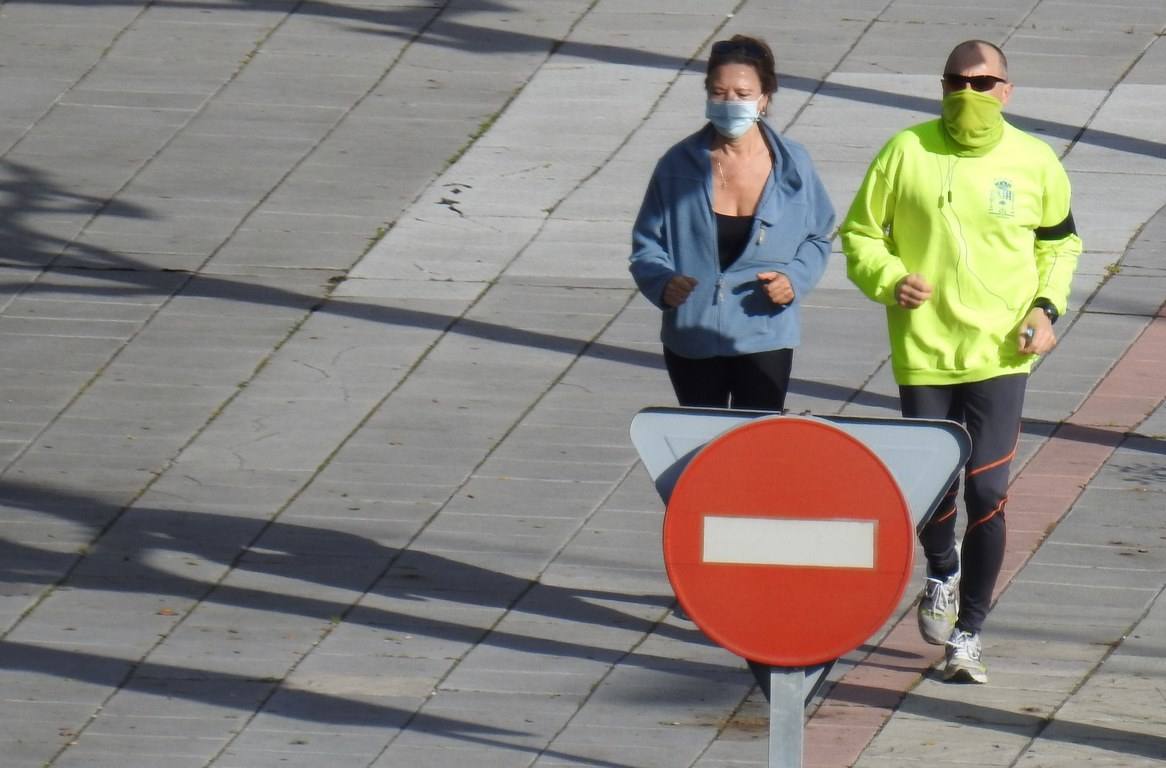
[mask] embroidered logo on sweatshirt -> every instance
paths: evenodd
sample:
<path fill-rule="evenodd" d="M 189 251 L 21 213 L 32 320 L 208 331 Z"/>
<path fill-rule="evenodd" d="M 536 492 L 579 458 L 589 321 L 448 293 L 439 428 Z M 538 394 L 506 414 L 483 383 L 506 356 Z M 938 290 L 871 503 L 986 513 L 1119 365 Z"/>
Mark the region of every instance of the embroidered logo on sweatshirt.
<path fill-rule="evenodd" d="M 1011 182 L 1006 179 L 997 179 L 992 185 L 989 202 L 989 213 L 995 216 L 1006 218 L 1012 218 L 1015 213 L 1015 206 L 1014 195 Z"/>

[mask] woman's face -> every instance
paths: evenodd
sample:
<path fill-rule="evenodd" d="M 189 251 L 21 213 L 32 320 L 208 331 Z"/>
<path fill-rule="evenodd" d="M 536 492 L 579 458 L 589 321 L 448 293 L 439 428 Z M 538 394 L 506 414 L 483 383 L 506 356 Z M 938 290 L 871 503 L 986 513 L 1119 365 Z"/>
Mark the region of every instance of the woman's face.
<path fill-rule="evenodd" d="M 710 75 L 708 97 L 715 100 L 730 100 L 753 101 L 760 99 L 757 112 L 764 113 L 768 104 L 769 96 L 763 94 L 759 76 L 754 66 L 738 63 L 728 63 L 717 66 Z"/>

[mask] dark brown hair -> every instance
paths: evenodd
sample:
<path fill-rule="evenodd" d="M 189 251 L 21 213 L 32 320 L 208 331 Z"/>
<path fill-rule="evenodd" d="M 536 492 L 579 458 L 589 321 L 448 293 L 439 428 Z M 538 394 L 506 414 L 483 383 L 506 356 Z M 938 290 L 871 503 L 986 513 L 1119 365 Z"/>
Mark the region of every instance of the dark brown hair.
<path fill-rule="evenodd" d="M 705 90 L 709 90 L 712 74 L 716 68 L 726 64 L 742 64 L 751 66 L 756 70 L 760 80 L 763 93 L 771 96 L 777 89 L 777 78 L 775 57 L 769 45 L 759 38 L 738 34 L 727 40 L 719 41 L 713 44 L 706 69 Z"/>

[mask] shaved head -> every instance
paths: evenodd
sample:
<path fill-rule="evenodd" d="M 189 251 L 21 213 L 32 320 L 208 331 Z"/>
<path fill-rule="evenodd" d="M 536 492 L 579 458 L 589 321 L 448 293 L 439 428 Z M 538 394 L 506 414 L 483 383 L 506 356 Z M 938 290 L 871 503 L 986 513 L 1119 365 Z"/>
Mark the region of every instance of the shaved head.
<path fill-rule="evenodd" d="M 951 52 L 947 60 L 944 73 L 969 73 L 973 70 L 985 74 L 992 74 L 1007 79 L 1007 60 L 1003 51 L 995 44 L 982 40 L 968 40 L 957 45 Z"/>

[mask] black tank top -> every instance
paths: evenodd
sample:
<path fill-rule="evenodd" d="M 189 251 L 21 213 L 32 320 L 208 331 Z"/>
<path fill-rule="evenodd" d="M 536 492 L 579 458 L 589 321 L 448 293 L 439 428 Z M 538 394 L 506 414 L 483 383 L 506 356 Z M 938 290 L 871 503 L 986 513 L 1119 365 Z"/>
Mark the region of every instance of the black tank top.
<path fill-rule="evenodd" d="M 725 270 L 736 261 L 743 251 L 748 241 L 752 228 L 754 216 L 734 216 L 715 212 L 717 227 L 717 234 L 718 254 L 721 270 Z"/>

